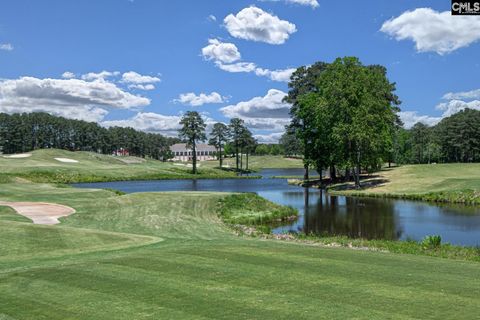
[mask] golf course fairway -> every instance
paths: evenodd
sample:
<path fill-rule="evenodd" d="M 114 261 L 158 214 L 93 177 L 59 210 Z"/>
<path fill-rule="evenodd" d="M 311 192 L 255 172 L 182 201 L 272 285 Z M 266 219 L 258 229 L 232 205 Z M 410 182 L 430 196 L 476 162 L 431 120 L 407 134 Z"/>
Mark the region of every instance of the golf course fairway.
<path fill-rule="evenodd" d="M 7 207 L 0 207 L 0 319 L 245 319 L 342 319 L 354 317 L 358 319 L 472 319 L 477 317 L 480 303 L 480 268 L 478 263 L 421 256 L 328 247 L 236 236 L 220 219 L 217 212 L 218 201 L 226 194 L 181 192 L 119 195 L 107 190 L 80 189 L 24 182 L 1 184 L 0 195 L 2 201 L 39 201 L 71 206 L 77 211 L 54 226 L 36 225 Z"/>

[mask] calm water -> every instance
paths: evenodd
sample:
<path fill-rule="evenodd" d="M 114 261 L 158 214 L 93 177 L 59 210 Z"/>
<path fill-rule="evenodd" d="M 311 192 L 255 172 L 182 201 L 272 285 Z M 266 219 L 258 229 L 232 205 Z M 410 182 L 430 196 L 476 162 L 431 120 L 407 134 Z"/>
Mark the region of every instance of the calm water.
<path fill-rule="evenodd" d="M 303 175 L 303 169 L 267 169 L 261 172 L 265 179 L 186 180 L 133 181 L 100 183 L 74 184 L 78 187 L 93 188 L 111 188 L 130 193 L 135 192 L 158 191 L 213 191 L 236 192 L 254 192 L 267 199 L 280 204 L 293 206 L 299 210 L 301 214 L 298 220 L 288 225 L 276 228 L 274 232 L 296 231 L 311 232 L 319 234 L 342 235 L 372 239 L 380 239 L 403 240 L 410 238 L 420 241 L 425 235 L 440 234 L 444 242 L 449 242 L 453 244 L 474 246 L 480 244 L 480 208 L 469 207 L 458 205 L 438 205 L 422 202 L 389 199 L 359 198 L 339 196 L 332 196 L 319 190 L 287 185 L 286 179 L 273 179 L 267 178 L 272 176 Z"/>

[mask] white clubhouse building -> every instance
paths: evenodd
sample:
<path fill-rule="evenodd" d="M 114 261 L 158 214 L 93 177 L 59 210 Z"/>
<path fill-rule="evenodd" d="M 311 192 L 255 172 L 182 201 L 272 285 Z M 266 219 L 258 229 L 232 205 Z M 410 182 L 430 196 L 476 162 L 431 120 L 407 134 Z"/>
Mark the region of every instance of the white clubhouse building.
<path fill-rule="evenodd" d="M 177 161 L 182 161 L 186 162 L 192 160 L 192 150 L 189 148 L 187 149 L 185 142 L 180 144 L 175 144 L 170 147 L 170 151 L 173 153 L 174 157 L 172 160 Z M 215 160 L 216 159 L 215 155 L 216 149 L 215 147 L 207 144 L 196 144 L 197 161 L 211 160 Z"/>

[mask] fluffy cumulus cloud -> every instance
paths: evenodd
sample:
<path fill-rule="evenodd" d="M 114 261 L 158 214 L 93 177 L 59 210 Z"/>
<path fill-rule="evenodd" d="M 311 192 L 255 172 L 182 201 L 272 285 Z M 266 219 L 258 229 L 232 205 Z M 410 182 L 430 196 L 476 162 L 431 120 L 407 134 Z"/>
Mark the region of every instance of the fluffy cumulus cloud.
<path fill-rule="evenodd" d="M 480 40 L 480 19 L 475 16 L 452 16 L 450 11 L 438 12 L 429 8 L 418 8 L 414 10 L 406 12 L 385 22 L 382 26 L 380 30 L 398 40 L 404 40 L 409 39 L 415 42 L 415 45 L 418 52 L 435 52 L 441 55 L 447 54 L 460 48 L 465 47 L 479 40 Z"/>
<path fill-rule="evenodd" d="M 146 132 L 159 133 L 168 136 L 174 137 L 178 136 L 178 131 L 180 128 L 181 115 L 166 115 L 149 112 L 140 112 L 128 119 L 122 120 L 101 121 L 101 125 L 108 127 L 116 126 L 123 127 L 129 127 Z M 215 121 L 204 114 L 201 114 L 207 126 L 206 131 L 210 132 Z"/>
<path fill-rule="evenodd" d="M 209 39 L 209 43 L 206 47 L 202 48 L 202 53 L 203 57 L 207 60 L 211 60 L 218 61 L 222 63 L 231 63 L 240 60 L 241 56 L 239 51 L 235 44 L 231 43 L 226 43 L 222 42 L 217 39 Z"/>
<path fill-rule="evenodd" d="M 92 72 L 88 73 L 81 76 L 82 79 L 87 81 L 100 80 L 104 80 L 111 77 L 117 76 L 121 73 L 117 71 L 112 72 L 108 71 L 102 71 L 98 73 Z"/>
<path fill-rule="evenodd" d="M 71 79 L 76 77 L 76 75 L 74 73 L 67 71 L 62 74 L 62 78 L 67 79 Z"/>
<path fill-rule="evenodd" d="M 216 104 L 225 102 L 226 98 L 222 96 L 218 93 L 217 92 L 213 92 L 209 94 L 201 93 L 198 95 L 192 92 L 188 93 L 180 94 L 179 99 L 175 99 L 175 102 L 179 102 L 185 105 L 196 106 L 201 106 L 205 104 Z"/>
<path fill-rule="evenodd" d="M 263 134 L 255 134 L 254 137 L 259 143 L 264 143 L 271 144 L 278 143 L 278 142 L 283 134 L 283 132 L 275 132 L 277 133 Z"/>
<path fill-rule="evenodd" d="M 399 115 L 403 122 L 405 127 L 408 128 L 412 127 L 415 123 L 420 122 L 430 126 L 438 123 L 443 119 L 468 108 L 469 109 L 480 110 L 480 89 L 462 92 L 450 92 L 444 95 L 443 99 L 447 101 L 441 103 L 436 106 L 436 109 L 442 112 L 441 116 L 435 117 L 434 116 L 420 115 L 415 111 L 408 111 L 400 112 Z"/>
<path fill-rule="evenodd" d="M 267 1 L 276 2 L 283 1 L 287 3 L 296 4 L 305 6 L 309 6 L 313 8 L 316 8 L 320 5 L 319 4 L 317 0 L 260 0 L 263 1 Z"/>
<path fill-rule="evenodd" d="M 128 119 L 122 120 L 103 121 L 101 124 L 107 127 L 117 126 L 122 127 L 130 127 L 147 132 L 159 133 L 170 136 L 176 136 L 180 127 L 179 122 L 182 117 L 174 115 L 164 115 L 155 113 L 147 112 L 139 112 L 133 117 Z"/>
<path fill-rule="evenodd" d="M 279 19 L 278 17 L 266 12 L 259 8 L 252 6 L 243 9 L 235 15 L 231 14 L 225 17 L 224 24 L 228 32 L 234 37 L 242 39 L 268 43 L 276 45 L 283 44 L 289 37 L 289 36 L 297 31 L 295 24 Z"/>
<path fill-rule="evenodd" d="M 253 73 L 259 76 L 266 77 L 273 81 L 284 82 L 289 82 L 291 74 L 296 70 L 292 68 L 273 70 L 258 67 L 255 63 L 238 61 L 241 59 L 241 55 L 237 47 L 231 43 L 224 43 L 216 39 L 210 39 L 208 45 L 202 49 L 202 56 L 207 60 L 213 61 L 218 68 L 227 72 L 236 73 Z"/>
<path fill-rule="evenodd" d="M 291 105 L 282 101 L 286 94 L 285 92 L 271 88 L 264 97 L 255 97 L 250 100 L 241 102 L 221 108 L 220 110 L 226 117 L 233 118 L 235 117 L 243 119 L 248 127 L 252 129 L 273 131 L 272 133 L 282 134 L 286 125 L 290 123 L 290 117 L 289 113 Z"/>
<path fill-rule="evenodd" d="M 0 43 L 0 50 L 7 51 L 11 51 L 15 48 L 14 47 L 12 44 L 8 43 Z"/>
<path fill-rule="evenodd" d="M 421 115 L 416 111 L 403 111 L 398 113 L 400 118 L 401 119 L 403 123 L 405 128 L 409 129 L 410 128 L 417 123 L 422 123 L 431 126 L 436 124 L 443 118 L 439 117 L 434 117 L 426 115 Z"/>
<path fill-rule="evenodd" d="M 450 92 L 444 95 L 442 99 L 450 100 L 454 100 L 461 99 L 465 100 L 476 99 L 480 99 L 480 89 L 476 89 L 476 90 L 467 91 L 463 92 L 459 92 L 455 93 L 456 92 Z"/>
<path fill-rule="evenodd" d="M 132 94 L 121 89 L 113 83 L 105 81 L 101 78 L 91 81 L 87 81 L 79 79 L 41 79 L 33 77 L 22 77 L 18 79 L 9 79 L 0 81 L 0 112 L 12 113 L 29 112 L 47 112 L 51 114 L 77 119 L 92 121 L 100 121 L 107 114 L 109 109 L 133 109 L 146 106 L 150 104 L 150 100 L 144 97 Z"/>
<path fill-rule="evenodd" d="M 155 88 L 154 83 L 158 83 L 162 80 L 158 77 L 143 75 L 133 71 L 130 71 L 128 72 L 123 73 L 122 77 L 121 82 L 126 83 L 130 89 L 149 90 L 154 90 Z"/>

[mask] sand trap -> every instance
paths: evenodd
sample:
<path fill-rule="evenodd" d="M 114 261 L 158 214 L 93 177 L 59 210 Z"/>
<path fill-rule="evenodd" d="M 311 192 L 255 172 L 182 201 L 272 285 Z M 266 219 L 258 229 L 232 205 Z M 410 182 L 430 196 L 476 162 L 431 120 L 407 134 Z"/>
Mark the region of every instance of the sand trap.
<path fill-rule="evenodd" d="M 32 156 L 32 154 L 26 153 L 22 154 L 20 154 L 6 155 L 2 157 L 7 158 L 13 158 L 11 159 L 18 158 L 27 158 Z"/>
<path fill-rule="evenodd" d="M 185 166 L 185 164 L 179 163 L 173 163 L 173 165 L 178 166 Z"/>
<path fill-rule="evenodd" d="M 78 163 L 79 161 L 73 159 L 65 158 L 53 158 L 56 160 L 60 162 L 69 163 Z"/>
<path fill-rule="evenodd" d="M 15 210 L 19 214 L 28 218 L 32 220 L 34 224 L 38 224 L 51 225 L 59 223 L 58 218 L 71 215 L 76 212 L 73 208 L 66 206 L 57 204 L 37 202 L 14 202 L 0 201 L 0 206 L 8 206 Z"/>

